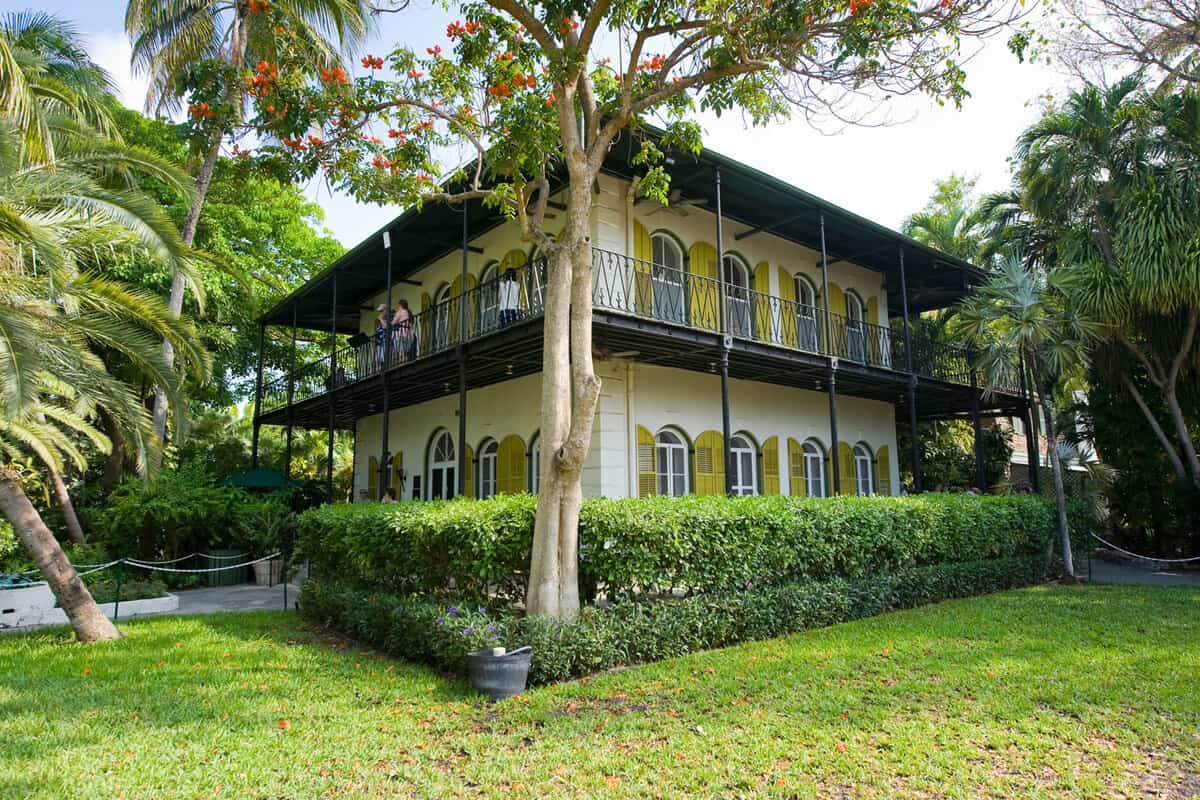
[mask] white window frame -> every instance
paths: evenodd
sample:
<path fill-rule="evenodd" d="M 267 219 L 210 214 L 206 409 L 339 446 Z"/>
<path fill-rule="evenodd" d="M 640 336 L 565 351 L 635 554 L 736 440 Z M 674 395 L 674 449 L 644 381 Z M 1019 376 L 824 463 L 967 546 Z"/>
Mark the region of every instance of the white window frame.
<path fill-rule="evenodd" d="M 441 499 L 452 499 L 457 493 L 457 456 L 453 438 L 449 431 L 443 429 L 436 437 L 430 452 L 430 477 L 426 492 L 426 499 L 434 499 L 433 489 L 436 482 L 440 482 L 442 490 Z M 444 450 L 441 453 L 443 441 L 448 443 L 449 450 L 448 457 Z"/>
<path fill-rule="evenodd" d="M 651 234 L 651 272 L 654 303 L 653 312 L 655 318 L 671 322 L 685 322 L 687 315 L 684 270 L 684 255 L 681 247 L 672 236 L 662 231 Z M 664 255 L 668 253 L 675 259 L 675 264 L 668 264 L 665 259 L 660 259 L 659 255 L 660 248 Z M 672 302 L 660 304 L 660 298 L 666 297 L 668 292 L 673 298 Z"/>
<path fill-rule="evenodd" d="M 752 335 L 750 292 L 751 273 L 747 264 L 738 256 L 727 252 L 722 259 L 725 284 L 724 288 L 726 303 L 727 321 L 727 329 L 735 335 L 747 338 Z M 740 283 L 733 279 L 735 275 L 745 279 Z"/>
<path fill-rule="evenodd" d="M 498 326 L 499 302 L 499 285 L 497 281 L 499 277 L 499 263 L 493 260 L 484 269 L 479 279 L 480 293 L 479 303 L 480 325 L 480 331 L 483 332 L 495 330 Z M 489 281 L 493 282 L 491 286 L 487 285 Z"/>
<path fill-rule="evenodd" d="M 498 444 L 496 440 L 488 439 L 479 450 L 478 475 L 478 499 L 486 499 L 496 494 L 497 480 L 497 466 Z"/>
<path fill-rule="evenodd" d="M 793 283 L 797 306 L 796 311 L 797 343 L 801 349 L 816 353 L 819 349 L 819 331 L 815 284 L 806 276 L 798 273 L 793 278 Z"/>
<path fill-rule="evenodd" d="M 655 462 L 656 484 L 658 494 L 664 496 L 681 496 L 690 493 L 687 446 L 682 436 L 671 430 L 662 430 L 655 437 Z M 674 492 L 676 478 L 682 478 L 682 494 Z M 675 464 L 679 464 L 679 471 L 672 469 Z M 665 463 L 667 471 L 662 470 Z"/>
<path fill-rule="evenodd" d="M 449 284 L 445 284 L 436 291 L 433 299 L 434 317 L 434 350 L 439 351 L 448 347 L 450 342 L 449 315 L 450 310 L 449 299 L 451 288 Z"/>
<path fill-rule="evenodd" d="M 757 451 L 750 438 L 742 434 L 737 434 L 730 438 L 730 452 L 735 468 L 735 472 L 732 488 L 734 495 L 759 495 L 757 475 Z M 743 474 L 744 458 L 748 458 L 749 466 L 749 476 Z"/>
<path fill-rule="evenodd" d="M 874 470 L 874 460 L 872 454 L 865 444 L 859 443 L 853 447 L 853 454 L 855 470 L 856 491 L 859 496 L 870 496 L 876 493 Z"/>
<path fill-rule="evenodd" d="M 823 448 L 815 441 L 810 439 L 803 443 L 802 448 L 805 470 L 806 490 L 808 497 L 826 498 L 825 465 L 825 459 Z"/>

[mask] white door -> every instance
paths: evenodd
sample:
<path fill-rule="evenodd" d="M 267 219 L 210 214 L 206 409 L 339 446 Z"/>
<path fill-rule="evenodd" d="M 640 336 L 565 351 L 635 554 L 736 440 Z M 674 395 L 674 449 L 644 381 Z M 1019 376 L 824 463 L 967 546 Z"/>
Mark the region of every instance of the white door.
<path fill-rule="evenodd" d="M 498 446 L 496 440 L 490 440 L 481 449 L 479 457 L 479 489 L 478 498 L 485 499 L 496 495 L 497 463 Z"/>
<path fill-rule="evenodd" d="M 797 304 L 796 309 L 797 344 L 800 349 L 810 352 L 819 352 L 819 331 L 814 286 L 805 278 L 798 275 L 794 279 L 796 300 Z"/>
<path fill-rule="evenodd" d="M 662 431 L 656 438 L 656 465 L 658 494 L 664 496 L 683 496 L 688 492 L 687 451 L 680 437 L 669 431 Z"/>
<path fill-rule="evenodd" d="M 652 237 L 652 276 L 653 312 L 655 319 L 672 322 L 682 323 L 686 320 L 683 261 L 682 252 L 676 243 L 667 235 L 657 234 Z"/>
<path fill-rule="evenodd" d="M 857 295 L 847 292 L 845 296 L 847 311 L 847 356 L 851 359 L 857 361 L 865 361 L 865 344 L 864 311 L 862 303 Z"/>
<path fill-rule="evenodd" d="M 751 334 L 750 300 L 749 289 L 749 271 L 739 258 L 732 256 L 726 256 L 723 260 L 726 284 L 725 289 L 726 293 L 727 327 L 730 333 L 748 339 Z"/>
<path fill-rule="evenodd" d="M 821 449 L 814 442 L 810 441 L 803 445 L 804 462 L 806 481 L 807 496 L 821 498 L 826 497 L 824 460 Z"/>
<path fill-rule="evenodd" d="M 874 495 L 875 491 L 872 458 L 866 447 L 860 444 L 855 446 L 854 451 L 855 474 L 857 493 L 860 496 Z"/>

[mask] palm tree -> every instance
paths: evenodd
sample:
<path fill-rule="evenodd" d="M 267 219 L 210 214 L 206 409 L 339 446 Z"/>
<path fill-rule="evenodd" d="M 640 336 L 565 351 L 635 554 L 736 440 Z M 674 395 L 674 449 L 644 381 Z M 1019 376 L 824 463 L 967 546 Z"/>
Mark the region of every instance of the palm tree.
<path fill-rule="evenodd" d="M 160 300 L 95 275 L 110 245 L 138 247 L 189 274 L 189 256 L 168 216 L 146 197 L 112 179 L 131 169 L 144 170 L 184 188 L 183 176 L 152 157 L 106 141 L 87 148 L 74 140 L 59 140 L 54 161 L 33 160 L 14 121 L 0 117 L 0 372 L 0 451 L 9 463 L 32 455 L 58 476 L 67 463 L 82 469 L 86 462 L 77 438 L 83 437 L 103 452 L 110 442 L 92 423 L 101 410 L 118 426 L 144 466 L 155 437 L 137 390 L 109 374 L 96 352 L 101 347 L 120 353 L 153 383 L 177 397 L 180 381 L 178 374 L 162 357 L 159 342 L 165 337 L 174 342 L 193 371 L 203 375 L 208 355 L 197 346 L 192 325 L 168 313 Z M 0 508 L 47 581 L 82 641 L 103 640 L 120 635 L 101 613 L 55 539 L 21 489 L 22 472 L 7 465 L 0 468 Z"/>
<path fill-rule="evenodd" d="M 1098 326 L 1081 315 L 1070 304 L 1059 283 L 1064 273 L 1038 267 L 1030 268 L 1021 257 L 1009 257 L 990 279 L 961 304 L 952 326 L 954 331 L 971 339 L 980 354 L 977 365 L 986 387 L 1010 385 L 1015 364 L 1023 362 L 1031 375 L 1046 426 L 1055 488 L 1058 521 L 1065 571 L 1069 578 L 1075 577 L 1070 539 L 1058 432 L 1056 428 L 1055 398 L 1066 380 L 1080 372 L 1085 362 L 1088 349 L 1098 334 Z"/>
<path fill-rule="evenodd" d="M 982 219 L 972 196 L 975 180 L 956 175 L 936 182 L 934 195 L 924 209 L 910 216 L 903 224 L 901 229 L 904 234 L 922 243 L 967 261 L 973 261 L 978 257 L 983 240 L 980 226 Z"/>
<path fill-rule="evenodd" d="M 293 46 L 302 48 L 314 71 L 338 65 L 341 54 L 355 47 L 368 32 L 371 6 L 363 0 L 277 0 L 261 4 L 239 0 L 130 0 L 126 12 L 125 28 L 133 41 L 133 68 L 150 76 L 147 110 L 157 111 L 177 110 L 198 70 L 207 70 L 221 85 L 216 87 L 229 114 L 204 127 L 203 157 L 196 176 L 196 194 L 183 223 L 182 242 L 191 246 L 223 139 L 231 135 L 242 121 L 245 106 L 243 69 L 261 61 L 278 63 L 276 28 L 288 30 Z M 155 430 L 162 439 L 167 413 L 166 397 L 156 391 L 154 410 Z M 182 311 L 184 281 L 177 275 L 172 283 L 168 307 L 177 315 Z M 162 349 L 169 363 L 175 358 L 170 343 L 164 340 Z"/>
<path fill-rule="evenodd" d="M 1196 370 L 1200 348 L 1200 248 L 1195 247 L 1195 231 L 1200 228 L 1200 95 L 1191 89 L 1172 94 L 1150 94 L 1143 90 L 1141 76 L 1133 75 L 1109 87 L 1089 86 L 1072 94 L 1060 109 L 1043 117 L 1021 136 L 1017 150 L 1019 194 L 992 210 L 1007 209 L 1006 236 L 1017 233 L 1048 250 L 1062 267 L 1070 266 L 1070 288 L 1079 307 L 1103 323 L 1105 346 L 1124 352 L 1126 359 L 1101 359 L 1138 406 L 1180 480 L 1200 489 L 1200 462 L 1179 397 L 1180 388 Z M 1166 425 L 1159 421 L 1131 375 L 1129 365 L 1142 369 L 1169 412 Z"/>

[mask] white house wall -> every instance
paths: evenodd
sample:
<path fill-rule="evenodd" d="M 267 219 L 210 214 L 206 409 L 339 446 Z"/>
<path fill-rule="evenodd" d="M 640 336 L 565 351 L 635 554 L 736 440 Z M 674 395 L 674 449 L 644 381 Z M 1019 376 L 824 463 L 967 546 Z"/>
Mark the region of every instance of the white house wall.
<path fill-rule="evenodd" d="M 592 444 L 583 473 L 584 495 L 617 497 L 637 495 L 636 430 L 638 424 L 656 433 L 667 426 L 679 429 L 691 439 L 708 430 L 721 431 L 720 381 L 717 375 L 615 360 L 596 363 L 602 386 L 599 408 L 593 427 Z M 780 438 L 780 490 L 786 495 L 789 485 L 787 439 L 816 439 L 829 445 L 828 395 L 819 392 L 735 379 L 730 381 L 731 429 L 749 434 L 759 445 L 772 436 Z M 515 433 L 529 448 L 538 429 L 541 377 L 536 374 L 469 391 L 467 407 L 467 442 L 477 456 L 479 444 L 486 438 L 500 440 Z M 403 488 L 403 498 L 412 498 L 412 475 L 421 473 L 423 489 L 428 483 L 426 456 L 435 430 L 449 430 L 458 453 L 457 393 L 451 392 L 444 397 L 391 412 L 389 426 L 390 452 L 402 453 L 403 465 L 409 477 Z M 887 403 L 846 396 L 838 396 L 839 438 L 848 443 L 866 442 L 874 452 L 886 444 L 892 456 L 886 479 L 893 488 L 899 485 L 894 406 Z M 380 457 L 381 414 L 358 420 L 355 465 L 355 494 L 368 487 L 370 459 Z"/>

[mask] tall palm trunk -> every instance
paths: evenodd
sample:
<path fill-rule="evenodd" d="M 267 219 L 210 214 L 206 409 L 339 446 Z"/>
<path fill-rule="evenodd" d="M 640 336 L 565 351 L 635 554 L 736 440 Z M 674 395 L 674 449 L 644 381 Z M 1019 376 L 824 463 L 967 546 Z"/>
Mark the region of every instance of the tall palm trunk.
<path fill-rule="evenodd" d="M 1046 428 L 1047 440 L 1047 449 L 1050 457 L 1054 484 L 1057 515 L 1063 555 L 1065 575 L 1070 579 L 1075 579 L 1073 559 L 1061 458 L 1058 447 L 1057 431 L 1053 410 L 1049 400 L 1050 386 L 1040 384 L 1038 388 Z"/>
<path fill-rule="evenodd" d="M 187 247 L 192 246 L 201 213 L 220 152 L 220 140 L 218 139 L 203 161 L 197 176 L 195 198 L 186 216 L 181 233 L 182 242 Z M 166 394 L 161 387 L 156 387 L 153 410 L 153 420 L 154 430 L 159 439 L 160 447 L 152 456 L 156 467 L 161 461 L 161 447 L 165 442 L 165 432 L 168 403 Z M 176 316 L 181 315 L 184 295 L 184 279 L 182 273 L 177 270 L 173 276 L 168 304 L 169 312 Z M 163 355 L 169 367 L 174 364 L 174 350 L 172 344 L 164 338 L 162 345 Z"/>
<path fill-rule="evenodd" d="M 12 525 L 17 537 L 46 580 L 61 607 L 67 615 L 79 641 L 87 643 L 118 639 L 122 636 L 109 619 L 105 617 L 75 570 L 66 557 L 57 541 L 22 490 L 19 473 L 5 469 L 0 471 L 0 511 Z"/>
<path fill-rule="evenodd" d="M 111 416 L 103 407 L 99 407 L 98 412 L 100 424 L 103 431 L 109 438 L 111 446 L 110 452 L 104 456 L 104 465 L 100 485 L 104 492 L 111 492 L 119 483 L 124 473 L 125 442 L 123 433 L 120 427 Z M 139 396 L 144 398 L 144 389 Z"/>
<path fill-rule="evenodd" d="M 49 469 L 52 486 L 58 505 L 63 516 L 69 538 L 76 544 L 83 544 L 85 540 L 83 529 L 75 510 L 66 485 L 60 473 L 56 470 Z"/>

